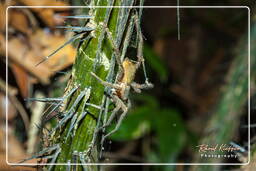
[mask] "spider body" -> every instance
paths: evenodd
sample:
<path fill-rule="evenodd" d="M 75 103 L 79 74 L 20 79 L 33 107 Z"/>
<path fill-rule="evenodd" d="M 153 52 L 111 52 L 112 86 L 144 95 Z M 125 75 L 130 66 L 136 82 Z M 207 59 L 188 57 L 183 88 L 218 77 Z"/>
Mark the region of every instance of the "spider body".
<path fill-rule="evenodd" d="M 116 83 L 120 85 L 120 88 L 116 90 L 115 91 L 116 95 L 121 99 L 123 100 L 127 100 L 130 91 L 131 83 L 133 82 L 135 75 L 135 74 L 137 70 L 137 62 L 133 61 L 126 57 L 122 64 L 123 68 L 124 68 L 124 72 L 119 74 L 117 77 L 119 79 Z"/>

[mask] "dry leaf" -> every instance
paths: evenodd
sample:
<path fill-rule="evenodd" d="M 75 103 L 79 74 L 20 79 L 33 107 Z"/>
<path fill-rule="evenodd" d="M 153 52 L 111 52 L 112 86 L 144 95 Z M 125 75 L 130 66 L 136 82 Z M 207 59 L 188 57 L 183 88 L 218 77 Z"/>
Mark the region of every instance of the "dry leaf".
<path fill-rule="evenodd" d="M 39 79 L 42 83 L 47 83 L 49 82 L 49 78 L 53 73 L 49 71 L 47 67 L 43 65 L 36 67 L 35 68 L 36 61 L 37 63 L 36 57 L 41 54 L 35 54 L 32 50 L 28 49 L 28 45 L 16 38 L 14 38 L 8 41 L 8 47 L 9 61 L 12 62 L 13 62 L 19 65 L 28 71 L 33 75 Z M 2 42 L 1 43 L 3 46 Z M 4 45 L 5 47 L 5 42 Z"/>
<path fill-rule="evenodd" d="M 0 3 L 0 30 L 3 31 L 5 30 L 5 8 L 6 8 L 4 4 Z"/>
<path fill-rule="evenodd" d="M 59 35 L 45 34 L 42 30 L 38 30 L 36 33 L 31 36 L 31 44 L 35 44 L 41 47 L 40 50 L 42 54 L 41 58 L 37 60 L 40 61 L 53 52 L 67 41 L 63 36 Z M 56 71 L 61 70 L 70 65 L 74 63 L 75 57 L 76 52 L 74 48 L 71 44 L 69 44 L 56 53 L 55 55 L 51 57 L 43 63 L 39 65 L 47 65 L 48 69 L 52 71 Z"/>
<path fill-rule="evenodd" d="M 13 133 L 12 128 L 9 128 L 8 131 L 8 146 L 9 150 L 8 157 L 8 162 L 14 162 L 16 163 L 30 156 L 26 155 L 24 150 L 22 146 L 16 138 Z M 21 171 L 19 170 L 26 171 L 32 171 L 37 169 L 23 166 L 14 166 L 16 167 L 7 164 L 6 161 L 6 157 L 5 132 L 5 127 L 3 124 L 0 128 L 0 170 L 7 171 Z M 35 159 L 33 160 L 27 161 L 30 163 L 37 163 L 37 160 Z"/>
<path fill-rule="evenodd" d="M 54 18 L 55 11 L 59 11 L 68 10 L 68 8 L 31 8 L 31 10 L 35 12 L 43 21 L 46 25 L 50 27 L 54 27 L 56 24 L 56 22 Z M 64 2 L 59 1 L 45 0 L 36 1 L 34 0 L 19 0 L 19 2 L 27 6 L 67 6 L 68 4 Z"/>
<path fill-rule="evenodd" d="M 76 52 L 72 45 L 68 45 L 62 49 L 49 59 L 43 63 L 36 67 L 35 65 L 55 50 L 60 46 L 67 40 L 63 36 L 46 33 L 41 30 L 39 30 L 30 36 L 29 42 L 25 42 L 17 38 L 13 38 L 8 41 L 8 47 L 9 61 L 17 64 L 26 70 L 32 75 L 39 79 L 43 83 L 49 83 L 49 77 L 53 75 L 56 71 L 61 70 L 68 66 L 72 64 L 75 58 L 75 54 Z M 5 42 L 4 37 L 0 35 L 0 45 L 1 54 L 5 54 L 3 52 L 5 48 Z M 32 44 L 32 48 L 28 46 Z"/>
<path fill-rule="evenodd" d="M 28 18 L 26 16 L 21 10 L 15 9 L 9 9 L 9 13 L 8 17 L 10 17 L 9 22 L 10 26 L 14 27 L 17 30 L 24 33 L 29 34 L 31 31 L 29 24 Z"/>
<path fill-rule="evenodd" d="M 13 63 L 10 65 L 16 81 L 20 90 L 22 97 L 24 98 L 28 97 L 29 89 L 31 83 L 29 77 L 28 73 L 21 67 L 18 65 L 14 63 Z"/>

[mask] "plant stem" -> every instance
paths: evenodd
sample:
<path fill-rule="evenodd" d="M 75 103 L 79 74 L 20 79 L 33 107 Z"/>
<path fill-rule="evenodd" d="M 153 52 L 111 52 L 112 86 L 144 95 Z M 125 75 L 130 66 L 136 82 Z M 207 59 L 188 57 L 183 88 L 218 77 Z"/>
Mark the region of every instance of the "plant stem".
<path fill-rule="evenodd" d="M 64 126 L 62 126 L 62 129 L 57 131 L 52 140 L 52 144 L 60 144 L 61 151 L 57 159 L 56 163 L 69 163 L 79 162 L 79 158 L 74 159 L 74 153 L 85 152 L 91 144 L 93 138 L 99 115 L 104 112 L 102 109 L 98 109 L 92 106 L 86 106 L 85 103 L 90 103 L 99 106 L 104 106 L 107 98 L 104 94 L 104 89 L 107 89 L 91 76 L 90 72 L 93 72 L 102 79 L 111 82 L 114 80 L 115 66 L 115 56 L 113 52 L 113 49 L 108 41 L 104 30 L 99 23 L 105 23 L 115 39 L 117 46 L 122 47 L 122 40 L 131 19 L 130 14 L 130 9 L 126 8 L 94 8 L 90 10 L 90 15 L 93 15 L 93 21 L 90 22 L 96 26 L 92 38 L 82 43 L 78 49 L 75 63 L 72 69 L 72 75 L 67 86 L 66 91 L 67 92 L 75 87 L 79 85 L 79 88 L 67 102 L 64 111 L 68 111 L 73 107 L 81 93 L 86 93 L 75 107 L 75 112 Z M 94 0 L 92 4 L 99 6 L 130 6 L 134 5 L 134 0 Z M 97 140 L 91 154 L 91 162 L 93 163 L 98 162 L 99 154 L 99 144 Z M 67 139 L 72 121 L 75 122 L 85 111 L 86 113 L 79 123 Z M 53 170 L 65 170 L 67 166 L 55 166 Z M 89 170 L 98 170 L 98 166 L 85 166 Z M 78 169 L 83 169 L 79 165 Z M 74 168 L 75 166 L 68 166 Z M 86 92 L 85 90 L 91 90 Z"/>

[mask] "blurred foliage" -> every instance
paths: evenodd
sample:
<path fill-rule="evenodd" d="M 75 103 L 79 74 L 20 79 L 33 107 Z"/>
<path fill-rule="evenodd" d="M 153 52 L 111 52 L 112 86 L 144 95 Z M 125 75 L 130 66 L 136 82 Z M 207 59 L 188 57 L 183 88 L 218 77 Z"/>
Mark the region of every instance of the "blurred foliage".
<path fill-rule="evenodd" d="M 167 81 L 168 77 L 168 69 L 166 63 L 164 63 L 154 51 L 149 45 L 145 44 L 144 47 L 144 55 L 145 59 L 152 69 L 157 73 L 160 78 L 161 81 L 163 82 Z"/>

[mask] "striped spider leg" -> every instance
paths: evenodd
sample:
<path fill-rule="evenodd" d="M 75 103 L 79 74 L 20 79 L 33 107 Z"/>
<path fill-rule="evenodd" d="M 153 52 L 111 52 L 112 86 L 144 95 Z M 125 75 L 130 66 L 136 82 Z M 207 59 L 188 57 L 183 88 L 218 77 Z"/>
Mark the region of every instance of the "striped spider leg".
<path fill-rule="evenodd" d="M 110 125 L 116 116 L 121 109 L 122 112 L 118 119 L 117 123 L 114 129 L 107 134 L 103 136 L 101 144 L 106 138 L 117 131 L 119 128 L 131 105 L 130 101 L 128 97 L 131 87 L 138 93 L 140 93 L 141 89 L 145 89 L 152 88 L 153 84 L 149 83 L 147 77 L 144 84 L 138 84 L 133 81 L 137 70 L 142 63 L 144 68 L 143 47 L 143 38 L 139 24 L 138 17 L 135 16 L 135 21 L 138 37 L 139 37 L 137 55 L 137 61 L 129 60 L 131 59 L 126 58 L 121 63 L 121 56 L 120 52 L 115 43 L 111 33 L 107 27 L 107 26 L 103 25 L 107 34 L 107 37 L 109 40 L 116 56 L 116 61 L 119 67 L 119 71 L 117 74 L 117 79 L 115 83 L 106 82 L 100 78 L 95 74 L 91 71 L 91 75 L 96 79 L 103 85 L 107 87 L 112 88 L 112 92 L 109 95 L 111 99 L 115 105 L 115 107 L 105 124 L 96 131 L 102 130 Z"/>

